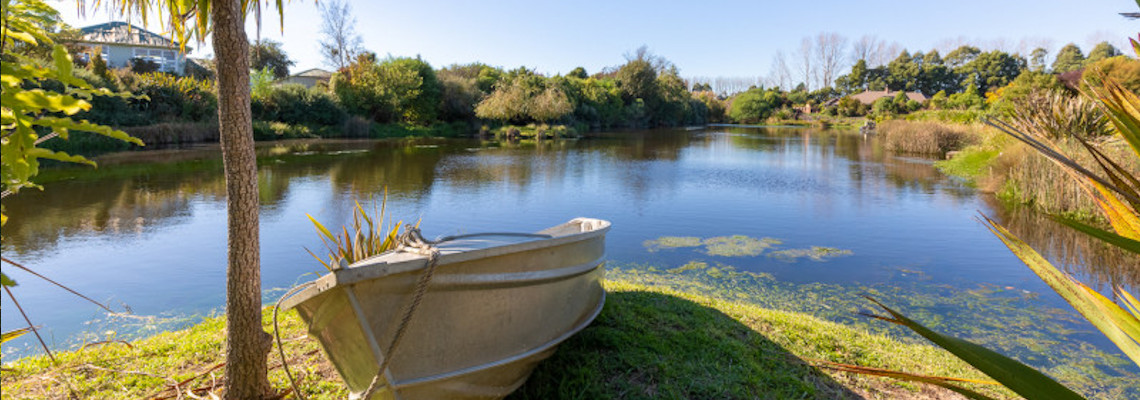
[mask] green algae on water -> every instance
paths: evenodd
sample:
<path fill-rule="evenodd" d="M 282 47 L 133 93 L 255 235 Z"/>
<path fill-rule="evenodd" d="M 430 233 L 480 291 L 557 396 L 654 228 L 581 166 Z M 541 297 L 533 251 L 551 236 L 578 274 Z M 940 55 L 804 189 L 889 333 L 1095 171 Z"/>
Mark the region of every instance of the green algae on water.
<path fill-rule="evenodd" d="M 813 246 L 806 249 L 790 249 L 774 251 L 768 254 L 768 256 L 782 261 L 790 262 L 794 262 L 804 258 L 819 262 L 824 262 L 831 258 L 846 256 L 854 253 L 850 250 L 819 246 Z"/>
<path fill-rule="evenodd" d="M 646 240 L 643 244 L 649 252 L 655 252 L 664 249 L 668 249 L 690 247 L 697 247 L 701 245 L 701 239 L 697 237 L 684 237 L 664 236 L 654 240 Z"/>
<path fill-rule="evenodd" d="M 702 243 L 705 247 L 704 253 L 712 256 L 733 257 L 748 257 L 760 255 L 764 251 L 777 245 L 782 244 L 782 240 L 767 237 L 759 239 L 742 235 L 734 235 L 732 236 L 722 236 L 705 239 Z"/>

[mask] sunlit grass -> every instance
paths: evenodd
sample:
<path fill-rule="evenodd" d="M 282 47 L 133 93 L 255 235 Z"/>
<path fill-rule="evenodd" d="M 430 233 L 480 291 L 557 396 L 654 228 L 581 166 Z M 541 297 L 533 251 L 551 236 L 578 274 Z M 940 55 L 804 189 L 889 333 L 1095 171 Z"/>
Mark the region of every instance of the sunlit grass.
<path fill-rule="evenodd" d="M 966 366 L 942 351 L 923 344 L 901 342 L 887 335 L 869 333 L 860 328 L 829 322 L 801 313 L 768 309 L 748 303 L 637 283 L 622 277 L 637 277 L 624 271 L 605 285 L 609 295 L 605 309 L 594 324 L 562 345 L 554 357 L 544 363 L 513 398 L 815 398 L 826 399 L 856 395 L 876 398 L 905 398 L 929 396 L 931 389 L 912 384 L 819 369 L 811 365 L 811 359 L 903 369 L 937 375 L 978 376 Z M 24 358 L 6 366 L 3 377 L 4 397 L 14 399 L 65 398 L 68 384 L 83 399 L 105 399 L 175 396 L 168 384 L 180 381 L 183 388 L 216 388 L 223 371 L 213 369 L 224 359 L 224 318 L 210 318 L 188 329 L 161 334 L 125 345 L 113 344 L 87 350 L 58 353 L 62 366 L 53 366 L 43 357 Z M 292 313 L 285 313 L 282 320 L 282 337 L 292 370 L 299 376 L 301 389 L 314 399 L 345 398 L 344 386 L 313 340 L 305 336 L 303 323 Z M 289 386 L 275 356 L 270 359 L 270 381 L 281 391 Z M 989 394 L 1006 395 L 1002 390 L 990 390 Z M 264 319 L 270 331 L 268 311 Z"/>

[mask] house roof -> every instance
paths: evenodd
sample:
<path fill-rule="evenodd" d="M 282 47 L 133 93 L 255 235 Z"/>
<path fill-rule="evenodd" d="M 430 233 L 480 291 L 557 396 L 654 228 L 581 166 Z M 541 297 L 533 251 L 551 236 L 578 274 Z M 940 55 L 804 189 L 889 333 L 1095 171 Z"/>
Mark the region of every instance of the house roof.
<path fill-rule="evenodd" d="M 332 72 L 317 68 L 314 68 L 307 70 L 291 75 L 293 77 L 308 77 L 324 79 L 330 79 L 333 73 Z"/>
<path fill-rule="evenodd" d="M 890 97 L 892 98 L 898 95 L 898 91 L 893 92 L 888 89 L 883 91 L 870 91 L 870 90 L 851 96 L 853 98 L 865 104 L 870 105 L 874 103 L 877 100 L 884 97 Z M 906 97 L 911 100 L 922 102 L 926 101 L 927 97 L 923 94 L 919 92 L 904 92 Z"/>
<path fill-rule="evenodd" d="M 115 21 L 86 27 L 80 29 L 82 40 L 89 43 L 103 43 L 140 46 L 170 48 L 178 47 L 179 43 L 171 40 L 163 36 L 124 22 Z"/>

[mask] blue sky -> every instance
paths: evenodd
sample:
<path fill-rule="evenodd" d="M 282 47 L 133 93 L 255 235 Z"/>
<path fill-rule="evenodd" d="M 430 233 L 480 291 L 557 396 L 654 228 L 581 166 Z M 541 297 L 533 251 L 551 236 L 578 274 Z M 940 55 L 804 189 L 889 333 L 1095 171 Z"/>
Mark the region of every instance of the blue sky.
<path fill-rule="evenodd" d="M 508 68 L 526 66 L 548 74 L 564 73 L 580 65 L 591 73 L 624 62 L 623 55 L 643 45 L 677 65 L 683 76 L 768 76 L 778 50 L 789 56 L 796 51 L 802 38 L 835 31 L 852 42 L 866 34 L 911 50 L 953 47 L 964 42 L 1016 52 L 1044 45 L 1053 52 L 1072 41 L 1087 52 L 1094 43 L 1107 39 L 1122 50 L 1140 29 L 1140 21 L 1124 19 L 1118 13 L 1138 10 L 1134 0 L 1031 1 L 1023 0 L 905 1 L 712 1 L 694 2 L 599 0 L 563 1 L 351 1 L 364 47 L 382 56 L 421 56 L 435 67 L 477 61 Z M 297 62 L 292 71 L 324 66 L 318 52 L 321 18 L 314 1 L 295 1 L 285 5 L 285 29 L 283 34 L 276 14 L 266 15 L 260 36 L 283 42 L 285 51 Z M 89 11 L 86 18 L 78 17 L 74 0 L 55 3 L 69 24 L 79 27 L 112 20 L 104 11 Z M 209 44 L 199 45 L 192 56 L 207 56 L 212 52 Z"/>

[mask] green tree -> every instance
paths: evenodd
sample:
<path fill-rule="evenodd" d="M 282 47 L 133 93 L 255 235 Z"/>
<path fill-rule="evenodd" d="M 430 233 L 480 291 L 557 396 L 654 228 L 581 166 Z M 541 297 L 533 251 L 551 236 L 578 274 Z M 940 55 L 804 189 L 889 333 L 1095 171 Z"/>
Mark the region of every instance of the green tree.
<path fill-rule="evenodd" d="M 851 67 L 851 72 L 836 79 L 835 86 L 838 90 L 844 94 L 854 94 L 866 90 L 868 74 L 868 68 L 865 60 L 860 59 Z"/>
<path fill-rule="evenodd" d="M 439 70 L 437 74 L 441 87 L 440 119 L 444 121 L 458 121 L 475 120 L 474 108 L 485 96 L 480 90 L 477 82 L 478 70 L 468 71 L 457 65 Z"/>
<path fill-rule="evenodd" d="M 281 47 L 282 43 L 271 40 L 260 40 L 251 44 L 249 62 L 252 70 L 258 70 L 269 69 L 275 78 L 281 79 L 289 76 L 289 68 L 296 63 L 289 59 L 287 55 Z"/>
<path fill-rule="evenodd" d="M 1036 72 L 1045 72 L 1046 67 L 1045 62 L 1048 55 L 1048 50 L 1039 47 L 1035 49 L 1030 53 L 1029 62 L 1029 70 Z"/>
<path fill-rule="evenodd" d="M 907 91 L 914 91 L 917 87 L 918 78 L 921 72 L 921 68 L 912 56 L 904 49 L 895 59 L 888 63 L 887 70 L 888 70 L 887 87 L 892 90 Z"/>
<path fill-rule="evenodd" d="M 959 86 L 958 78 L 949 67 L 944 64 L 943 60 L 937 51 L 933 50 L 923 56 L 923 60 L 921 66 L 921 72 L 918 77 L 916 89 L 926 95 L 930 96 L 940 91 L 947 90 L 956 90 Z"/>
<path fill-rule="evenodd" d="M 1090 51 L 1086 60 L 1085 61 L 1085 65 L 1089 65 L 1105 59 L 1122 55 L 1121 51 L 1106 41 L 1099 43 Z"/>
<path fill-rule="evenodd" d="M 1053 73 L 1063 73 L 1079 69 L 1083 67 L 1085 63 L 1085 58 L 1079 47 L 1074 44 L 1070 43 L 1060 49 L 1051 67 Z"/>
<path fill-rule="evenodd" d="M 993 96 L 987 95 L 990 109 L 999 115 L 1008 116 L 1014 112 L 1016 107 L 1026 101 L 1029 96 L 1035 92 L 1046 91 L 1059 91 L 1065 89 L 1055 75 L 1047 73 L 1026 71 L 1007 85 L 994 91 Z"/>
<path fill-rule="evenodd" d="M 638 58 L 629 61 L 618 69 L 616 79 L 625 100 L 629 102 L 639 98 L 647 103 L 655 103 L 657 94 L 656 85 L 657 72 L 648 60 Z"/>
<path fill-rule="evenodd" d="M 429 123 L 436 118 L 441 97 L 442 87 L 430 65 L 418 58 L 390 58 L 380 63 L 376 63 L 375 56 L 369 52 L 358 56 L 356 61 L 334 74 L 330 82 L 334 92 L 348 111 L 360 115 L 365 115 L 379 122 L 404 122 L 418 124 Z"/>
<path fill-rule="evenodd" d="M 981 54 L 981 50 L 976 47 L 965 45 L 963 45 L 947 54 L 944 58 L 944 62 L 949 68 L 954 69 L 963 66 L 973 61 L 977 56 Z"/>
<path fill-rule="evenodd" d="M 509 72 L 510 78 L 501 82 L 494 92 L 479 103 L 475 110 L 478 117 L 488 119 L 519 123 L 534 121 L 545 122 L 561 119 L 575 110 L 563 88 L 551 81 L 524 68 Z"/>
<path fill-rule="evenodd" d="M 576 67 L 567 74 L 568 77 L 574 77 L 580 79 L 586 79 L 589 75 L 583 67 Z"/>
<path fill-rule="evenodd" d="M 742 93 L 738 95 L 731 101 L 729 111 L 729 117 L 733 120 L 739 123 L 758 123 L 763 121 L 770 117 L 775 110 L 779 108 L 782 104 L 779 94 L 773 91 L 755 88 Z"/>
<path fill-rule="evenodd" d="M 1117 56 L 1090 63 L 1082 75 L 1084 81 L 1095 86 L 1099 87 L 1103 85 L 1103 81 L 1108 80 L 1116 82 L 1134 93 L 1140 93 L 1140 60 L 1133 59 L 1126 56 Z M 1082 87 L 1088 88 L 1086 84 L 1082 83 Z"/>
<path fill-rule="evenodd" d="M 1006 85 L 1017 77 L 1026 67 L 1026 62 L 1022 57 L 995 50 L 979 54 L 975 59 L 955 71 L 962 76 L 962 85 L 976 85 L 979 89 L 986 90 L 995 89 Z"/>

